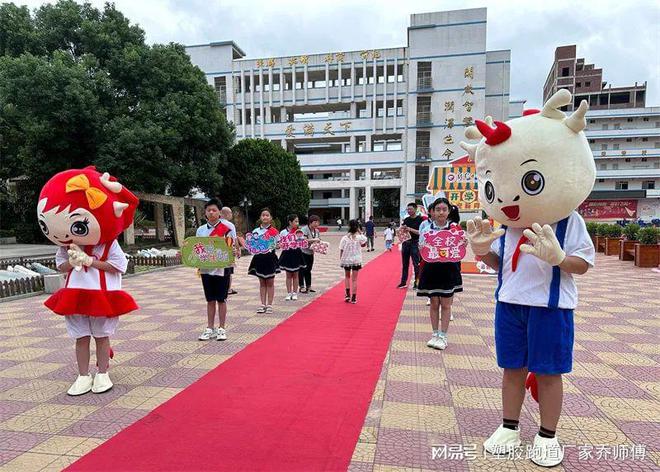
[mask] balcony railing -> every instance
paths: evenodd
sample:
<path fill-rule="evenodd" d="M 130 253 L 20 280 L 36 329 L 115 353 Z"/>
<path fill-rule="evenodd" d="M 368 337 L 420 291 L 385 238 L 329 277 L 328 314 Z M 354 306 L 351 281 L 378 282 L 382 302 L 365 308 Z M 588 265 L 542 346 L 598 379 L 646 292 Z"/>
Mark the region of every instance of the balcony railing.
<path fill-rule="evenodd" d="M 418 77 L 417 82 L 417 87 L 418 91 L 431 90 L 432 90 L 432 78 L 430 77 Z"/>
<path fill-rule="evenodd" d="M 429 160 L 431 156 L 430 151 L 430 147 L 421 146 L 417 146 L 415 154 L 416 160 L 422 161 Z"/>
<path fill-rule="evenodd" d="M 416 116 L 416 123 L 418 127 L 428 127 L 432 126 L 431 112 L 418 112 Z"/>

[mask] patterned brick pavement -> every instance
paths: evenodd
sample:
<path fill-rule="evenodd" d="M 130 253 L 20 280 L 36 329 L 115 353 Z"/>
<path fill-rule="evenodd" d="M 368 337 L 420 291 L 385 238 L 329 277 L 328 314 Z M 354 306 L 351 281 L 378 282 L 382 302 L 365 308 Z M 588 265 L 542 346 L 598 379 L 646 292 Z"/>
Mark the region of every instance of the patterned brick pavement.
<path fill-rule="evenodd" d="M 67 337 L 61 318 L 43 309 L 43 296 L 0 304 L 0 470 L 24 471 L 59 470 L 141 417 L 272 328 L 313 297 L 302 294 L 298 302 L 284 303 L 283 277 L 277 278 L 276 311 L 272 316 L 255 315 L 258 286 L 255 279 L 245 275 L 248 261 L 243 259 L 238 268 L 234 286 L 240 293 L 230 299 L 227 342 L 195 341 L 206 320 L 201 285 L 191 269 L 179 268 L 125 279 L 125 287 L 133 294 L 143 309 L 123 318 L 113 344 L 117 354 L 111 372 L 115 387 L 107 394 L 71 398 L 64 393 L 76 375 L 72 341 Z M 469 455 L 471 444 L 479 445 L 500 420 L 500 374 L 494 359 L 492 324 L 494 278 L 471 275 L 465 279 L 466 292 L 456 298 L 449 348 L 444 353 L 426 348 L 429 329 L 427 307 L 409 291 L 351 466 L 351 470 L 524 470 L 532 468 L 527 460 L 511 461 L 482 458 L 478 448 L 475 460 L 441 460 L 432 458 L 432 446 L 455 445 Z M 580 282 L 581 302 L 576 318 L 575 369 L 567 378 L 565 409 L 559 432 L 565 445 L 593 446 L 592 461 L 579 460 L 578 448 L 568 449 L 564 470 L 656 470 L 660 461 L 660 371 L 658 274 L 599 255 L 597 269 Z M 315 284 L 319 293 L 340 280 L 341 270 L 336 266 L 338 237 L 331 234 L 332 254 L 316 257 Z M 645 444 L 645 460 L 596 459 L 598 453 L 603 456 L 616 444 Z M 526 401 L 522 421 L 524 441 L 529 442 L 535 433 L 538 415 L 535 403 Z M 364 253 L 367 259 L 380 253 Z"/>

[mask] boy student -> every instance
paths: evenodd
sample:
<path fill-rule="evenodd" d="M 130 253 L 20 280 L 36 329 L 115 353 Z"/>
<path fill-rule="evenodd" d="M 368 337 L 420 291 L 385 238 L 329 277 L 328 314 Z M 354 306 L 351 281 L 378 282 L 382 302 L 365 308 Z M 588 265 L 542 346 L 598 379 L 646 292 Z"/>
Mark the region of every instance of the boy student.
<path fill-rule="evenodd" d="M 214 337 L 219 341 L 227 340 L 225 324 L 227 309 L 226 302 L 229 284 L 229 274 L 225 274 L 225 269 L 200 269 L 203 288 L 207 304 L 207 328 L 199 335 L 198 340 L 208 340 Z M 207 237 L 211 235 L 230 236 L 231 229 L 220 221 L 221 211 L 221 203 L 214 197 L 205 203 L 205 214 L 207 223 L 199 227 L 196 232 L 196 237 Z M 216 310 L 218 315 L 218 329 L 214 328 Z"/>

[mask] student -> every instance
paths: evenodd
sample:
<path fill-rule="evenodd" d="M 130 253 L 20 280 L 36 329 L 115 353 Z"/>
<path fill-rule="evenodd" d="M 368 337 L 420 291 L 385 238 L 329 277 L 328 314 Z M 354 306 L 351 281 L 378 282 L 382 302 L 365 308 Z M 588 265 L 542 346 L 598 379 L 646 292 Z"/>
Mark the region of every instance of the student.
<path fill-rule="evenodd" d="M 391 226 L 389 226 L 384 230 L 384 234 L 385 246 L 386 250 L 391 252 L 394 236 L 394 231 Z"/>
<path fill-rule="evenodd" d="M 248 269 L 248 274 L 255 276 L 259 279 L 260 287 L 260 295 L 261 305 L 256 312 L 269 314 L 273 313 L 272 305 L 274 296 L 274 279 L 276 274 L 280 272 L 277 256 L 274 249 L 268 253 L 258 254 L 253 256 Z M 279 239 L 279 232 L 271 225 L 272 221 L 272 216 L 269 208 L 263 208 L 260 214 L 260 225 L 252 231 L 252 235 L 262 237 Z"/>
<path fill-rule="evenodd" d="M 373 216 L 369 216 L 368 220 L 365 224 L 366 235 L 368 242 L 367 251 L 371 252 L 374 251 L 375 224 L 373 220 Z"/>
<path fill-rule="evenodd" d="M 235 225 L 231 221 L 233 217 L 233 213 L 230 207 L 223 207 L 220 212 L 221 216 L 220 220 L 222 224 L 229 228 L 229 236 L 233 238 L 234 244 L 238 244 L 238 240 Z M 234 272 L 234 266 L 225 269 L 225 272 L 228 278 L 228 295 L 234 295 L 238 293 L 237 291 L 232 288 L 232 280 Z M 235 252 L 236 258 L 240 258 L 240 250 Z"/>
<path fill-rule="evenodd" d="M 297 286 L 298 272 L 306 267 L 300 247 L 294 249 L 286 249 L 282 251 L 279 260 L 279 268 L 285 271 L 286 275 L 286 286 L 287 292 L 286 301 L 294 301 L 298 299 L 297 294 Z M 287 217 L 287 227 L 280 232 L 280 238 L 284 237 L 290 234 L 300 233 L 302 237 L 302 232 L 299 228 L 299 219 L 297 215 L 292 214 Z"/>
<path fill-rule="evenodd" d="M 430 316 L 433 333 L 431 339 L 427 342 L 427 346 L 436 349 L 445 350 L 448 344 L 447 333 L 451 316 L 451 310 L 454 294 L 462 291 L 462 278 L 460 270 L 460 263 L 450 262 L 425 262 L 421 271 L 417 295 L 430 298 Z M 446 198 L 442 197 L 435 200 L 430 208 L 431 224 L 425 225 L 419 239 L 423 240 L 424 235 L 427 231 L 448 229 L 452 220 L 458 216 L 458 209 L 450 204 Z"/>
<path fill-rule="evenodd" d="M 197 339 L 204 341 L 215 337 L 219 342 L 227 339 L 225 324 L 227 311 L 226 299 L 228 294 L 229 276 L 225 269 L 200 269 L 201 277 L 204 293 L 207 303 L 207 326 Z M 196 237 L 221 236 L 230 236 L 231 231 L 229 227 L 223 224 L 220 219 L 221 212 L 220 208 L 221 204 L 217 199 L 212 198 L 205 203 L 205 214 L 207 222 L 196 230 Z M 218 329 L 214 328 L 216 311 L 218 315 Z"/>
<path fill-rule="evenodd" d="M 299 293 L 313 293 L 316 291 L 312 289 L 312 270 L 314 262 L 314 252 L 310 247 L 302 249 L 303 260 L 305 265 L 306 266 L 299 271 Z M 303 234 L 310 244 L 320 241 L 318 228 L 320 224 L 320 218 L 316 215 L 311 215 L 308 220 L 308 224 L 302 229 Z"/>
<path fill-rule="evenodd" d="M 356 303 L 356 299 L 358 272 L 362 267 L 362 257 L 361 248 L 367 243 L 367 238 L 360 233 L 357 220 L 349 220 L 348 234 L 343 237 L 340 242 L 340 266 L 345 270 L 345 302 Z"/>

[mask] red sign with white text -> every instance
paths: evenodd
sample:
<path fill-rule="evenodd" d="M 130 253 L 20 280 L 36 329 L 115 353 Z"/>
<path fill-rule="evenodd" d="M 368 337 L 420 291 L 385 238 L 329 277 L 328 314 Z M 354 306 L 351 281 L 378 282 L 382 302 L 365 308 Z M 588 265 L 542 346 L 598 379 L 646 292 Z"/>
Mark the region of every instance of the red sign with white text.
<path fill-rule="evenodd" d="M 635 219 L 637 216 L 637 200 L 587 200 L 581 204 L 577 212 L 586 219 Z"/>

